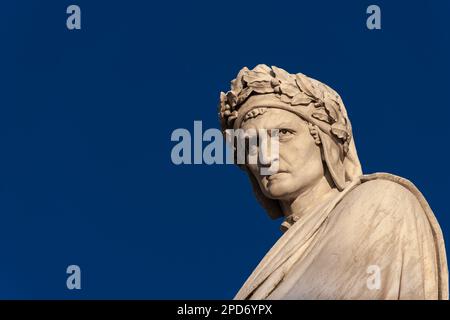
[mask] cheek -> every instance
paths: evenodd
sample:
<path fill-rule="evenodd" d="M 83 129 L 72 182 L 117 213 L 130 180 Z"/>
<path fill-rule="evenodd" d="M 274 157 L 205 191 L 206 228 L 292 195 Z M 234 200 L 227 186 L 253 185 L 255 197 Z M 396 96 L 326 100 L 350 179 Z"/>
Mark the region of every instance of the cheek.
<path fill-rule="evenodd" d="M 311 173 L 323 170 L 323 166 L 322 161 L 320 147 L 316 145 L 312 137 L 309 133 L 306 133 L 301 136 L 299 136 L 282 145 L 280 143 L 280 160 L 285 162 L 293 172 L 293 174 L 300 173 Z"/>
<path fill-rule="evenodd" d="M 260 174 L 260 168 L 256 165 L 247 165 L 247 169 L 255 179 L 257 182 L 260 188 L 263 192 L 265 192 L 267 188 L 267 180 L 264 179 Z"/>

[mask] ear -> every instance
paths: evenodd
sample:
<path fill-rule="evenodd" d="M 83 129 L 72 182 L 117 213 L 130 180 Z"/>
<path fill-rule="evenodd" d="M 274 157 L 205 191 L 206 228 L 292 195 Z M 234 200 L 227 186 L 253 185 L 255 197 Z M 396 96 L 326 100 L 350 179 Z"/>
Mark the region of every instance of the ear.
<path fill-rule="evenodd" d="M 321 140 L 323 155 L 328 169 L 335 184 L 339 191 L 343 190 L 346 186 L 344 160 L 343 151 L 335 137 L 331 137 L 322 131 L 318 129 L 318 133 Z"/>

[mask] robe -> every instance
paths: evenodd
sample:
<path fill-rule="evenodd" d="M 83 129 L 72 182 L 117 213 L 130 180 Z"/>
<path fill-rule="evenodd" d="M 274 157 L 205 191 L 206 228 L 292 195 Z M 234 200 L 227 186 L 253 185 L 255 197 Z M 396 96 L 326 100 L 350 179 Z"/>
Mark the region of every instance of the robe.
<path fill-rule="evenodd" d="M 364 175 L 353 181 L 335 197 L 319 205 L 290 226 L 265 256 L 236 295 L 234 299 L 366 299 L 448 299 L 448 273 L 444 241 L 440 227 L 429 205 L 418 189 L 409 180 L 386 173 L 378 173 L 369 175 Z"/>

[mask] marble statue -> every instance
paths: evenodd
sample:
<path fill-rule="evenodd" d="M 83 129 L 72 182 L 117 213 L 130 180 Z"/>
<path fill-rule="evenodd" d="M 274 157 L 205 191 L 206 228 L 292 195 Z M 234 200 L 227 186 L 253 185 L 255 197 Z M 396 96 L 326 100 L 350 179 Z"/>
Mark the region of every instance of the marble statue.
<path fill-rule="evenodd" d="M 283 218 L 281 227 L 283 234 L 260 262 L 236 295 L 234 299 L 448 299 L 448 271 L 443 236 L 439 225 L 427 201 L 416 187 L 408 180 L 388 173 L 363 174 L 356 150 L 351 126 L 346 109 L 339 95 L 328 86 L 301 73 L 292 74 L 274 66 L 258 65 L 253 69 L 243 68 L 231 83 L 231 90 L 220 95 L 220 119 L 223 132 L 229 129 L 278 129 L 279 149 L 271 163 L 278 161 L 278 170 L 272 174 L 262 175 L 259 169 L 261 162 L 239 165 L 248 175 L 256 197 L 272 219 Z"/>

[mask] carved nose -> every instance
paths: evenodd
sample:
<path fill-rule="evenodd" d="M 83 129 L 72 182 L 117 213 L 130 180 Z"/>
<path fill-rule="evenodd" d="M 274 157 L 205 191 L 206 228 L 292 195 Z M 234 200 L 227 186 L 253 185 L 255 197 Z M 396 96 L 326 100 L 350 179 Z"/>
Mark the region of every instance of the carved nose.
<path fill-rule="evenodd" d="M 264 151 L 263 148 L 261 148 L 259 149 L 258 160 L 258 166 L 261 167 L 270 167 L 273 161 L 272 156 L 270 153 L 270 151 Z"/>
<path fill-rule="evenodd" d="M 277 150 L 271 146 L 272 142 L 271 139 L 263 138 L 265 139 L 261 139 L 258 152 L 258 165 L 261 167 L 270 167 L 274 162 L 279 160 L 278 155 L 275 151 Z"/>

